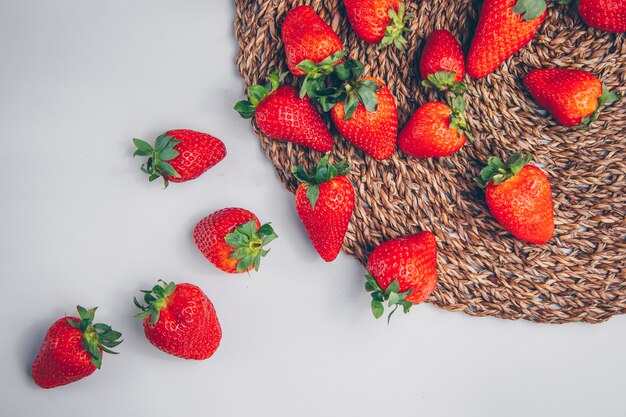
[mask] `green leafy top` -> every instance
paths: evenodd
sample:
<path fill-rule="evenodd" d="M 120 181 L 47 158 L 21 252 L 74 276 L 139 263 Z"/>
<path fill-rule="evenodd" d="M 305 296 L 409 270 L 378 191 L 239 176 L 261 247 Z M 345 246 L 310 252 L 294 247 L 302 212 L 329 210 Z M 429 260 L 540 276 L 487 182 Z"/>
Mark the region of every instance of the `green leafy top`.
<path fill-rule="evenodd" d="M 306 73 L 305 77 L 301 79 L 300 92 L 300 98 L 307 96 L 314 99 L 316 97 L 318 91 L 324 89 L 326 86 L 327 77 L 332 74 L 336 66 L 344 57 L 347 53 L 347 51 L 343 50 L 335 53 L 329 56 L 319 63 L 317 64 L 311 60 L 307 59 L 299 63 L 296 67 L 302 70 Z"/>
<path fill-rule="evenodd" d="M 597 109 L 588 117 L 582 119 L 582 124 L 578 126 L 583 129 L 589 128 L 591 124 L 597 120 L 600 114 L 603 107 L 612 104 L 616 102 L 621 98 L 619 94 L 609 91 L 607 87 L 603 83 L 602 88 L 602 95 L 599 97 Z"/>
<path fill-rule="evenodd" d="M 282 73 L 275 71 L 267 77 L 267 83 L 264 85 L 255 85 L 250 87 L 248 91 L 248 100 L 239 101 L 234 107 L 234 108 L 243 118 L 248 119 L 252 118 L 259 103 L 268 95 L 276 91 L 287 74 L 288 73 Z"/>
<path fill-rule="evenodd" d="M 515 153 L 504 162 L 499 157 L 493 157 L 489 158 L 487 166 L 482 169 L 478 177 L 474 178 L 474 181 L 484 190 L 492 180 L 494 185 L 500 184 L 517 175 L 525 165 L 526 165 L 532 160 L 532 155 L 525 155 L 521 153 Z"/>
<path fill-rule="evenodd" d="M 232 233 L 225 235 L 225 242 L 234 249 L 229 258 L 239 260 L 237 264 L 237 272 L 242 272 L 247 271 L 252 265 L 257 272 L 259 269 L 261 258 L 267 255 L 270 252 L 263 247 L 278 237 L 269 223 L 262 225 L 257 232 L 256 222 L 252 220 L 239 226 Z"/>
<path fill-rule="evenodd" d="M 464 133 L 470 140 L 475 139 L 469 128 L 465 117 L 466 101 L 462 96 L 456 96 L 452 99 L 449 99 L 448 104 L 452 108 L 451 121 L 450 128 L 458 128 L 458 130 Z"/>
<path fill-rule="evenodd" d="M 442 92 L 446 91 L 450 91 L 456 95 L 460 95 L 469 92 L 466 83 L 455 81 L 456 73 L 452 71 L 448 72 L 444 71 L 440 71 L 428 75 L 426 80 L 422 80 L 422 85 L 428 88 L 432 88 Z"/>
<path fill-rule="evenodd" d="M 71 318 L 67 318 L 67 322 L 71 327 L 81 330 L 82 336 L 83 348 L 91 355 L 91 361 L 96 368 L 100 369 L 102 360 L 102 355 L 101 350 L 111 354 L 115 354 L 119 353 L 111 350 L 122 342 L 119 338 L 123 335 L 119 332 L 115 331 L 108 325 L 100 323 L 93 323 L 97 307 L 88 310 L 78 305 L 77 309 L 80 318 L 79 322 Z"/>
<path fill-rule="evenodd" d="M 410 13 L 405 13 L 406 5 L 404 2 L 398 3 L 398 13 L 392 8 L 389 9 L 388 13 L 391 20 L 386 29 L 385 35 L 379 45 L 378 49 L 382 49 L 392 44 L 394 44 L 398 49 L 403 50 L 409 42 L 405 39 L 405 34 L 411 33 L 411 29 L 407 27 L 406 22 L 412 19 L 414 15 Z"/>
<path fill-rule="evenodd" d="M 345 120 L 349 120 L 354 114 L 359 104 L 363 104 L 368 112 L 375 112 L 378 107 L 378 100 L 376 94 L 381 88 L 379 84 L 374 81 L 361 78 L 364 72 L 364 64 L 357 60 L 349 59 L 344 63 L 340 64 L 335 67 L 334 74 L 341 84 L 339 87 L 330 87 L 317 91 L 315 98 L 325 112 L 329 111 L 338 103 L 344 103 Z"/>
<path fill-rule="evenodd" d="M 516 4 L 513 9 L 514 13 L 521 15 L 524 21 L 530 21 L 536 19 L 542 15 L 545 11 L 547 7 L 545 0 L 518 0 Z"/>
<path fill-rule="evenodd" d="M 143 318 L 150 317 L 150 324 L 153 325 L 157 323 L 159 319 L 161 309 L 167 305 L 168 297 L 175 292 L 176 286 L 174 282 L 167 283 L 163 280 L 159 280 L 163 285 L 156 285 L 150 290 L 143 290 L 140 292 L 144 293 L 144 298 L 145 306 L 138 301 L 136 297 L 134 299 L 134 304 L 142 311 L 134 316 L 137 318 Z"/>
<path fill-rule="evenodd" d="M 388 301 L 388 308 L 394 307 L 388 316 L 387 320 L 388 324 L 391 318 L 399 306 L 402 306 L 404 313 L 408 313 L 413 304 L 405 299 L 412 293 L 412 289 L 400 293 L 400 287 L 398 279 L 397 279 L 390 283 L 386 290 L 383 290 L 372 275 L 366 275 L 365 290 L 371 294 L 372 299 L 371 304 L 372 313 L 377 320 L 384 314 L 384 302 Z"/>
<path fill-rule="evenodd" d="M 329 154 L 327 154 L 321 158 L 317 165 L 316 171 L 312 173 L 308 173 L 301 165 L 292 167 L 292 172 L 299 181 L 304 184 L 308 184 L 306 194 L 311 204 L 313 210 L 319 197 L 319 185 L 325 182 L 329 181 L 338 176 L 344 176 L 348 174 L 351 168 L 345 159 L 334 165 L 329 163 Z"/>
<path fill-rule="evenodd" d="M 150 183 L 161 176 L 164 181 L 164 187 L 167 188 L 169 184 L 169 177 L 180 178 L 180 174 L 175 170 L 169 162 L 179 156 L 179 152 L 173 148 L 181 142 L 165 133 L 156 138 L 154 148 L 148 143 L 140 139 L 134 138 L 133 141 L 137 148 L 132 157 L 141 156 L 147 156 L 149 157 L 146 163 L 142 164 L 141 171 L 148 174 Z"/>

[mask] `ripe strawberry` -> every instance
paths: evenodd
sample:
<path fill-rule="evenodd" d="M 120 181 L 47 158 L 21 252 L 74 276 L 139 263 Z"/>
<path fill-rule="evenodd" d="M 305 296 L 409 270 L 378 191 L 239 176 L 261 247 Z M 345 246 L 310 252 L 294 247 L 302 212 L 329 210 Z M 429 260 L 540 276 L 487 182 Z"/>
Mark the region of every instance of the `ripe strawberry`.
<path fill-rule="evenodd" d="M 619 96 L 615 93 L 610 92 L 595 76 L 584 71 L 571 69 L 553 68 L 555 69 L 536 69 L 527 74 L 524 79 L 524 84 L 531 94 L 543 108 L 547 109 L 560 124 L 567 126 L 588 126 L 598 118 L 601 108 L 605 105 L 609 105 L 619 100 Z"/>
<path fill-rule="evenodd" d="M 426 300 L 437 286 L 437 272 L 436 267 L 437 253 L 436 238 L 431 232 L 423 231 L 417 234 L 405 237 L 393 239 L 383 243 L 374 250 L 368 259 L 367 268 L 370 274 L 366 276 L 367 280 L 365 287 L 372 297 L 371 307 L 374 315 L 378 320 L 384 313 L 384 302 L 388 300 L 388 307 L 395 307 L 388 317 L 388 321 L 399 306 L 402 306 L 405 314 L 409 311 L 413 304 L 418 304 Z"/>
<path fill-rule="evenodd" d="M 411 31 L 406 26 L 406 22 L 412 18 L 413 14 L 405 14 L 406 4 L 400 0 L 344 0 L 347 16 L 354 30 L 360 38 L 369 43 L 375 44 L 379 44 L 379 50 L 393 44 L 400 50 L 404 49 L 408 42 L 403 35 Z"/>
<path fill-rule="evenodd" d="M 532 158 L 531 154 L 527 156 L 516 152 L 504 163 L 497 157 L 490 158 L 487 165 L 475 180 L 481 188 L 485 189 L 487 204 L 494 218 L 509 232 L 517 238 L 523 241 L 536 244 L 545 244 L 552 238 L 554 230 L 554 218 L 552 202 L 552 191 L 546 175 L 538 168 L 532 165 L 527 165 Z"/>
<path fill-rule="evenodd" d="M 441 102 L 429 102 L 421 106 L 413 115 L 398 137 L 398 144 L 400 149 L 410 156 L 422 158 L 441 157 L 450 155 L 457 152 L 466 142 L 466 137 L 473 138 L 467 126 L 464 114 L 466 103 L 462 96 L 456 96 L 448 105 Z"/>
<path fill-rule="evenodd" d="M 339 254 L 354 208 L 354 190 L 352 184 L 346 176 L 350 171 L 350 167 L 345 160 L 336 165 L 328 164 L 329 155 L 325 155 L 318 163 L 316 172 L 309 174 L 300 166 L 292 168 L 293 173 L 301 183 L 297 190 L 295 198 L 297 212 L 315 248 L 321 257 L 327 262 L 333 261 Z"/>
<path fill-rule="evenodd" d="M 332 28 L 318 16 L 310 6 L 298 6 L 289 11 L 282 25 L 282 37 L 288 66 L 293 75 L 299 77 L 316 72 L 331 73 L 334 65 L 339 63 L 345 53 L 342 42 Z M 305 61 L 309 64 L 304 69 L 298 66 Z"/>
<path fill-rule="evenodd" d="M 338 65 L 334 73 L 342 84 L 339 88 L 327 88 L 323 90 L 317 100 L 325 111 L 330 111 L 334 123 L 340 133 L 353 144 L 362 149 L 376 159 L 381 160 L 389 158 L 395 150 L 397 141 L 398 125 L 397 109 L 394 97 L 382 81 L 371 77 L 362 77 L 364 67 L 361 62 L 350 59 L 344 64 Z"/>
<path fill-rule="evenodd" d="M 547 14 L 545 0 L 485 0 L 483 4 L 475 34 L 467 58 L 467 73 L 473 78 L 481 78 L 491 73 L 510 57 L 531 41 L 536 31 L 544 20 Z"/>
<path fill-rule="evenodd" d="M 149 342 L 163 352 L 185 359 L 204 360 L 212 356 L 219 346 L 222 334 L 220 325 L 214 308 L 211 302 L 198 286 L 186 283 L 181 284 L 169 283 L 159 280 L 163 285 L 156 285 L 150 290 L 143 290 L 145 306 L 134 297 L 134 304 L 142 311 L 134 317 L 143 318 L 144 333 Z"/>
<path fill-rule="evenodd" d="M 253 268 L 258 271 L 261 258 L 267 255 L 269 251 L 262 248 L 277 237 L 269 223 L 261 226 L 257 217 L 249 211 L 241 208 L 226 208 L 215 212 L 204 218 L 194 227 L 193 236 L 196 246 L 205 257 L 218 268 L 228 273 L 237 273 L 248 272 Z"/>
<path fill-rule="evenodd" d="M 296 89 L 291 86 L 279 86 L 283 76 L 276 72 L 268 77 L 268 84 L 264 86 L 257 85 L 249 88 L 249 101 L 241 101 L 234 107 L 244 118 L 248 119 L 255 116 L 257 125 L 262 132 L 276 140 L 290 141 L 296 144 L 308 147 L 319 152 L 327 152 L 331 150 L 334 143 L 333 138 L 321 117 L 307 97 L 300 98 Z"/>
<path fill-rule="evenodd" d="M 166 189 L 170 182 L 183 182 L 195 179 L 226 157 L 226 149 L 224 143 L 211 135 L 190 130 L 171 130 L 159 136 L 156 140 L 154 148 L 145 141 L 138 139 L 132 139 L 137 149 L 132 156 L 149 156 L 148 161 L 140 167 L 143 172 L 149 175 L 149 182 L 151 182 L 162 176 Z"/>
<path fill-rule="evenodd" d="M 48 329 L 39 352 L 32 365 L 32 376 L 36 384 L 45 389 L 57 387 L 75 382 L 92 374 L 96 369 L 100 369 L 102 360 L 102 351 L 114 354 L 110 349 L 120 344 L 121 333 L 113 330 L 110 326 L 99 323 L 93 324 L 96 308 L 87 310 L 80 306 L 76 306 L 80 317 L 64 317 L 58 320 Z"/>
<path fill-rule="evenodd" d="M 465 62 L 463 52 L 459 43 L 455 37 L 447 30 L 436 30 L 428 37 L 421 56 L 420 63 L 420 72 L 423 79 L 422 85 L 442 91 L 450 90 L 456 94 L 461 94 L 468 91 L 466 86 L 462 81 L 465 75 Z"/>
<path fill-rule="evenodd" d="M 588 25 L 605 31 L 618 33 L 622 32 L 626 32 L 626 1 L 622 0 L 576 0 L 578 11 L 583 21 Z M 560 0 L 561 3 L 568 4 L 575 1 L 570 0 Z"/>

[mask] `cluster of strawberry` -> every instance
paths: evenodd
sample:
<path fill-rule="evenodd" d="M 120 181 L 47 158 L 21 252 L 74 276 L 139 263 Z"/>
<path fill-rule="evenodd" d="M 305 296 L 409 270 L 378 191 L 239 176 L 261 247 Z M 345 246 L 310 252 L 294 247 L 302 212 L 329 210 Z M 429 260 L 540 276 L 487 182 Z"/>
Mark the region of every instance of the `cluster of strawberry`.
<path fill-rule="evenodd" d="M 266 85 L 251 86 L 247 101 L 238 102 L 235 108 L 245 119 L 254 117 L 260 130 L 273 139 L 289 141 L 323 153 L 330 152 L 335 142 L 317 108 L 329 113 L 340 135 L 378 161 L 390 158 L 398 146 L 407 155 L 420 158 L 444 157 L 456 153 L 471 136 L 465 116 L 465 72 L 476 79 L 488 75 L 531 40 L 547 14 L 545 0 L 485 0 L 466 62 L 460 45 L 449 31 L 437 30 L 428 37 L 419 63 L 424 85 L 448 94 L 448 102 L 429 102 L 420 107 L 399 134 L 395 98 L 382 80 L 364 76 L 365 65 L 347 56 L 338 35 L 307 5 L 290 10 L 281 28 L 289 70 L 300 80 L 300 88 L 281 84 L 286 74 L 272 73 Z M 211 357 L 221 342 L 221 327 L 210 299 L 195 285 L 161 282 L 143 293 L 143 303 L 135 299 L 148 341 L 159 349 L 180 358 L 202 360 Z M 537 167 L 528 164 L 532 157 L 516 153 L 506 161 L 493 157 L 475 180 L 485 191 L 488 206 L 495 219 L 517 239 L 541 245 L 553 238 L 554 222 L 551 187 L 545 174 Z M 376 247 L 368 259 L 365 289 L 372 294 L 371 307 L 375 318 L 383 316 L 385 303 L 394 313 L 399 306 L 406 314 L 413 305 L 426 301 L 437 285 L 437 243 L 433 233 L 425 231 L 413 235 L 389 240 Z M 297 165 L 292 172 L 301 183 L 295 197 L 296 209 L 317 252 L 327 262 L 333 261 L 340 251 L 355 207 L 355 189 L 347 177 L 351 168 L 345 160 L 332 165 L 327 154 L 320 159 L 313 173 Z M 88 310 L 78 306 L 79 317 L 63 317 L 50 327 L 32 367 L 32 377 L 42 388 L 51 388 L 77 381 L 93 373 L 101 365 L 102 355 L 121 343 L 121 334 L 105 324 L 94 323 L 95 308 Z M 197 247 L 210 262 L 227 273 L 241 273 L 259 269 L 261 259 L 269 252 L 264 247 L 277 237 L 270 223 L 262 225 L 254 214 L 242 208 L 227 208 L 208 215 L 197 224 L 192 234 Z M 523 81 L 532 96 L 564 126 L 587 126 L 598 118 L 599 109 L 620 99 L 592 75 L 582 71 L 556 68 L 532 70 Z M 158 137 L 153 145 L 135 138 L 135 156 L 148 157 L 141 168 L 152 181 L 162 177 L 165 184 L 193 180 L 227 156 L 224 143 L 210 135 L 188 130 L 172 130 Z M 347 15 L 356 33 L 366 42 L 405 48 L 406 23 L 411 17 L 400 0 L 344 0 Z M 587 24 L 612 32 L 626 32 L 626 2 L 622 0 L 577 0 L 579 12 Z"/>

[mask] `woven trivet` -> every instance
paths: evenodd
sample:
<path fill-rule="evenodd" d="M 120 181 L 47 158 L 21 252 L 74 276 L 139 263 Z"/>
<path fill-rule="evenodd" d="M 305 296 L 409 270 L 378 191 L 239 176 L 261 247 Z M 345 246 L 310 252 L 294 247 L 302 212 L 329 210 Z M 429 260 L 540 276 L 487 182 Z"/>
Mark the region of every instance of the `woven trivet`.
<path fill-rule="evenodd" d="M 469 121 L 476 138 L 454 156 L 436 159 L 413 159 L 398 151 L 388 160 L 378 163 L 335 133 L 334 159 L 347 158 L 353 168 L 350 176 L 357 193 L 356 209 L 342 248 L 365 265 L 369 253 L 381 242 L 425 229 L 437 235 L 440 255 L 438 260 L 439 284 L 428 302 L 445 309 L 474 315 L 557 323 L 581 321 L 596 323 L 626 312 L 626 98 L 609 108 L 589 132 L 559 126 L 541 110 L 523 88 L 522 77 L 532 68 L 563 67 L 583 69 L 596 75 L 611 89 L 626 97 L 626 37 L 586 27 L 571 7 L 549 4 L 549 16 L 530 45 L 512 57 L 494 73 L 482 80 L 469 80 Z M 364 61 L 367 73 L 385 80 L 397 100 L 401 128 L 419 105 L 438 97 L 420 86 L 418 59 L 426 36 L 436 29 L 449 29 L 467 50 L 477 19 L 479 2 L 467 0 L 408 1 L 408 10 L 415 14 L 408 39 L 410 45 L 403 53 L 392 47 L 382 51 L 359 40 L 350 27 L 341 0 L 288 1 L 284 0 L 236 0 L 236 34 L 240 47 L 237 63 L 247 87 L 261 82 L 275 69 L 287 71 L 279 28 L 287 12 L 296 5 L 309 4 L 336 30 L 352 57 Z M 490 155 L 506 156 L 517 150 L 535 154 L 534 163 L 543 167 L 553 186 L 556 228 L 554 240 L 543 246 L 527 244 L 513 238 L 490 216 L 483 194 L 472 180 Z M 310 168 L 321 154 L 287 143 L 268 139 L 252 124 L 264 151 L 277 169 L 280 180 L 294 193 L 297 185 L 289 169 L 298 162 Z"/>

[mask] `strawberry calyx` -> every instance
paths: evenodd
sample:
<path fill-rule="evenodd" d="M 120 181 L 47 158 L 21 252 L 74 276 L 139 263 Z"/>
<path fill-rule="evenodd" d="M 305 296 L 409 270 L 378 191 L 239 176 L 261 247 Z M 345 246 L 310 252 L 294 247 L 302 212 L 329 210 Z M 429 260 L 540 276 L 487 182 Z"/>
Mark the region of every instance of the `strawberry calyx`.
<path fill-rule="evenodd" d="M 90 355 L 90 359 L 92 363 L 96 368 L 100 369 L 102 361 L 102 351 L 112 354 L 119 354 L 111 350 L 123 341 L 119 338 L 123 335 L 119 332 L 115 331 L 108 325 L 100 323 L 93 323 L 97 307 L 88 310 L 80 306 L 76 306 L 80 319 L 72 318 L 67 318 L 67 322 L 71 327 L 81 330 L 83 347 Z"/>
<path fill-rule="evenodd" d="M 135 296 L 133 300 L 134 304 L 142 311 L 134 316 L 143 319 L 150 316 L 150 324 L 155 325 L 159 320 L 161 308 L 166 307 L 169 296 L 174 293 L 177 285 L 173 282 L 167 283 L 162 280 L 158 280 L 162 285 L 156 285 L 150 290 L 143 290 L 140 292 L 144 293 L 144 301 L 147 305 L 142 305 Z"/>
<path fill-rule="evenodd" d="M 378 100 L 376 94 L 381 88 L 379 84 L 374 81 L 361 78 L 364 72 L 364 64 L 357 60 L 353 59 L 349 59 L 344 63 L 340 64 L 335 67 L 334 74 L 341 84 L 337 87 L 329 87 L 318 91 L 315 98 L 325 112 L 330 111 L 333 107 L 339 103 L 344 103 L 344 120 L 349 120 L 354 114 L 359 104 L 363 104 L 368 112 L 375 112 L 378 107 Z"/>
<path fill-rule="evenodd" d="M 252 220 L 237 227 L 233 232 L 226 235 L 224 240 L 233 250 L 228 259 L 234 259 L 239 261 L 236 267 L 238 272 L 245 272 L 253 265 L 256 272 L 259 269 L 261 258 L 268 254 L 270 250 L 263 247 L 278 237 L 269 222 L 263 225 L 257 230 L 255 221 Z"/>
<path fill-rule="evenodd" d="M 469 92 L 467 86 L 464 82 L 459 82 L 455 81 L 456 73 L 452 71 L 449 72 L 445 71 L 439 71 L 433 74 L 429 74 L 426 79 L 421 82 L 424 87 L 436 89 L 441 92 L 450 91 L 456 95 L 458 95 Z"/>
<path fill-rule="evenodd" d="M 377 320 L 384 314 L 384 303 L 387 302 L 388 309 L 389 308 L 393 307 L 393 309 L 389 314 L 387 320 L 388 323 L 399 306 L 403 307 L 404 314 L 408 313 L 413 305 L 410 301 L 405 299 L 412 293 L 412 289 L 400 293 L 400 287 L 398 279 L 396 279 L 384 290 L 380 287 L 378 283 L 372 275 L 368 274 L 366 277 L 365 289 L 372 296 L 371 307 L 372 313 Z"/>
<path fill-rule="evenodd" d="M 333 73 L 335 67 L 344 57 L 348 52 L 345 50 L 341 50 L 329 56 L 317 64 L 311 60 L 307 59 L 299 63 L 296 68 L 303 70 L 306 74 L 304 78 L 302 78 L 300 88 L 300 98 L 307 96 L 311 98 L 315 98 L 318 91 L 326 87 L 326 78 Z"/>
<path fill-rule="evenodd" d="M 345 159 L 334 165 L 329 162 L 329 154 L 327 154 L 319 160 L 315 172 L 309 173 L 300 165 L 292 167 L 292 172 L 297 179 L 302 183 L 307 185 L 306 195 L 314 210 L 319 196 L 319 186 L 324 183 L 329 181 L 338 176 L 345 176 L 350 172 L 351 167 Z"/>
<path fill-rule="evenodd" d="M 408 43 L 405 35 L 411 32 L 411 29 L 407 27 L 406 23 L 414 17 L 414 15 L 410 13 L 405 13 L 406 5 L 404 2 L 398 3 L 398 9 L 397 13 L 393 8 L 389 9 L 388 14 L 391 19 L 390 23 L 386 29 L 385 34 L 378 47 L 379 50 L 384 48 L 393 44 L 400 50 L 404 49 Z"/>
<path fill-rule="evenodd" d="M 257 85 L 251 86 L 248 90 L 248 100 L 240 100 L 233 108 L 245 119 L 249 119 L 253 117 L 258 106 L 267 96 L 277 90 L 288 73 L 280 73 L 279 71 L 275 71 L 267 77 L 267 83 L 264 85 Z"/>
<path fill-rule="evenodd" d="M 547 7 L 545 0 L 518 0 L 513 9 L 514 13 L 521 15 L 522 19 L 527 22 L 538 18 L 546 11 Z"/>
<path fill-rule="evenodd" d="M 604 83 L 602 86 L 602 94 L 598 100 L 598 105 L 595 111 L 588 117 L 582 119 L 582 123 L 577 127 L 580 128 L 585 129 L 589 128 L 591 124 L 597 120 L 600 114 L 603 107 L 612 104 L 616 102 L 621 98 L 620 95 L 616 93 L 609 90 Z"/>
<path fill-rule="evenodd" d="M 482 169 L 478 177 L 474 178 L 474 181 L 484 190 L 491 181 L 494 185 L 498 185 L 516 176 L 522 169 L 526 165 L 530 162 L 533 156 L 531 155 L 525 155 L 522 153 L 514 153 L 504 163 L 499 157 L 489 157 L 487 166 Z"/>
<path fill-rule="evenodd" d="M 148 156 L 148 160 L 141 167 L 141 171 L 147 174 L 150 183 L 162 176 L 164 183 L 164 188 L 168 188 L 169 182 L 168 177 L 181 178 L 180 174 L 175 170 L 169 162 L 179 156 L 179 152 L 175 148 L 180 142 L 166 132 L 156 139 L 154 147 L 148 143 L 140 139 L 134 138 L 133 142 L 137 148 L 132 157 L 141 156 Z"/>
<path fill-rule="evenodd" d="M 474 140 L 474 137 L 469 128 L 467 122 L 465 115 L 466 103 L 465 99 L 461 96 L 455 96 L 454 98 L 448 100 L 448 105 L 452 108 L 450 128 L 457 128 L 461 132 L 467 136 L 470 140 Z"/>

